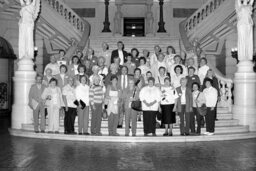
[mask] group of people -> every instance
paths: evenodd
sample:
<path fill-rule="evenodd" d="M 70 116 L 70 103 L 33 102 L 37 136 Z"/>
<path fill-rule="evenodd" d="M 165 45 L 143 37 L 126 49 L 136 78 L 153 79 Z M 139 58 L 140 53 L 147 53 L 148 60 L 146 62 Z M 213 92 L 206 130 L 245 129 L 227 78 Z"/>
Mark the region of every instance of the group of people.
<path fill-rule="evenodd" d="M 152 55 L 148 50 L 144 50 L 141 57 L 137 48 L 133 48 L 130 53 L 125 51 L 123 42 L 119 41 L 117 44 L 117 49 L 110 52 L 108 43 L 102 42 L 102 50 L 96 57 L 93 49 L 89 48 L 85 56 L 80 51 L 71 57 L 66 56 L 64 50 L 60 50 L 58 54 L 50 57 L 50 63 L 46 65 L 43 76 L 38 74 L 36 77 L 36 82 L 31 88 L 29 94 L 29 106 L 33 109 L 34 125 L 35 132 L 39 134 L 39 126 L 40 124 L 40 132 L 45 133 L 45 112 L 47 112 L 48 118 L 48 133 L 59 133 L 60 114 L 64 113 L 64 128 L 65 134 L 76 134 L 74 126 L 76 116 L 78 116 L 78 135 L 102 135 L 101 130 L 101 122 L 104 113 L 107 113 L 109 136 L 118 136 L 117 128 L 122 128 L 125 124 L 125 136 L 129 136 L 131 127 L 132 136 L 136 136 L 137 122 L 143 115 L 143 120 L 144 136 L 151 134 L 156 137 L 156 129 L 157 117 L 165 128 L 165 132 L 162 136 L 173 136 L 172 132 L 173 124 L 176 123 L 176 113 L 180 118 L 180 135 L 200 135 L 201 131 L 201 125 L 204 119 L 198 109 L 204 105 L 207 109 L 205 117 L 207 135 L 213 135 L 215 126 L 216 114 L 216 107 L 219 95 L 219 86 L 218 81 L 214 74 L 213 70 L 208 67 L 206 58 L 200 58 L 200 66 L 197 65 L 197 58 L 177 55 L 173 46 L 168 46 L 164 54 L 158 44 L 154 48 L 154 52 Z M 133 101 L 141 101 L 142 112 L 132 108 Z M 89 121 L 91 121 L 90 134 L 89 131 Z M 89 118 L 89 112 L 91 115 L 91 120 Z M 40 119 L 41 123 L 39 124 L 39 115 Z"/>

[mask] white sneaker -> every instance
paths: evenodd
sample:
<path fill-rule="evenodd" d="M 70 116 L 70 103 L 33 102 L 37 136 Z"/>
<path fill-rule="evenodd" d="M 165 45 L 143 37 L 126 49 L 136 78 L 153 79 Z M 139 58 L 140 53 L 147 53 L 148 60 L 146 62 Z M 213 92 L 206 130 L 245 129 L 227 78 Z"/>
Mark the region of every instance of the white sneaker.
<path fill-rule="evenodd" d="M 210 136 L 214 135 L 214 133 L 212 132 L 207 134 Z"/>
<path fill-rule="evenodd" d="M 205 132 L 204 135 L 208 135 L 209 133 L 210 132 Z"/>

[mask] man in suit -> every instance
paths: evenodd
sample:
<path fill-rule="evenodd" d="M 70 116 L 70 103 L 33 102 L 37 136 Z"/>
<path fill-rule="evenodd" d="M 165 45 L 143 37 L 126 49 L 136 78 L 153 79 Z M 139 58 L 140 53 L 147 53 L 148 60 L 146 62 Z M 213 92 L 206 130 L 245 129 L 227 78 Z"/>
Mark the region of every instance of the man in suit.
<path fill-rule="evenodd" d="M 121 73 L 121 75 L 118 75 L 118 87 L 121 91 L 122 93 L 128 88 L 129 82 L 128 70 L 127 66 L 122 66 Z M 124 112 L 125 107 L 124 109 L 125 103 L 124 105 L 125 100 L 124 99 L 126 98 L 122 97 L 121 100 L 120 108 L 119 113 L 119 119 L 118 128 L 122 128 L 122 127 L 124 116 L 125 110 Z"/>
<path fill-rule="evenodd" d="M 44 106 L 44 102 L 41 96 L 45 88 L 45 87 L 42 83 L 42 77 L 41 75 L 37 75 L 36 78 L 36 83 L 31 86 L 29 93 L 29 105 L 32 110 L 33 110 L 34 128 L 35 133 L 39 133 L 38 124 L 39 126 L 39 114 L 41 118 L 40 129 L 43 134 L 45 131 L 45 117 Z"/>
<path fill-rule="evenodd" d="M 187 79 L 183 77 L 180 81 L 181 86 L 176 88 L 177 92 L 179 96 L 177 100 L 176 107 L 176 113 L 177 111 L 180 117 L 180 133 L 182 136 L 185 135 L 189 135 L 190 125 L 190 115 L 192 111 L 193 101 L 192 93 L 190 88 L 186 87 L 187 83 Z"/>
<path fill-rule="evenodd" d="M 124 49 L 124 45 L 122 41 L 118 41 L 117 44 L 117 49 L 112 51 L 111 58 L 111 63 L 114 63 L 114 57 L 119 57 L 120 59 L 120 65 L 123 65 L 126 61 L 126 57 L 127 59 L 128 54 Z"/>

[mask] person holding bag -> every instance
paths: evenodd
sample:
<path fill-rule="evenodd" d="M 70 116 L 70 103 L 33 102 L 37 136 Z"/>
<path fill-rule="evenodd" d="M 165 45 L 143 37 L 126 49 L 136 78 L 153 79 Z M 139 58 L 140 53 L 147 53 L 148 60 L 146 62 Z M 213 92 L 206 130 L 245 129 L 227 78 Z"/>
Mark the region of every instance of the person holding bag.
<path fill-rule="evenodd" d="M 198 135 L 202 134 L 201 133 L 201 122 L 204 116 L 203 117 L 203 113 L 200 113 L 200 108 L 203 108 L 203 106 L 205 103 L 205 98 L 203 93 L 198 90 L 200 90 L 200 86 L 199 83 L 195 82 L 192 85 L 192 90 L 193 90 L 192 94 L 193 98 L 193 113 L 192 111 L 191 116 L 190 123 L 191 133 L 195 133 Z M 196 116 L 197 126 L 196 132 L 195 131 L 195 118 Z"/>
<path fill-rule="evenodd" d="M 130 79 L 129 82 L 128 88 L 124 90 L 122 95 L 124 100 L 125 114 L 125 136 L 129 136 L 130 129 L 129 131 L 130 121 L 132 124 L 131 123 L 132 132 L 132 136 L 136 136 L 137 122 L 137 114 L 138 112 L 132 108 L 132 104 L 136 99 L 137 101 L 139 97 L 139 91 L 138 87 L 135 86 L 135 83 L 133 79 Z"/>

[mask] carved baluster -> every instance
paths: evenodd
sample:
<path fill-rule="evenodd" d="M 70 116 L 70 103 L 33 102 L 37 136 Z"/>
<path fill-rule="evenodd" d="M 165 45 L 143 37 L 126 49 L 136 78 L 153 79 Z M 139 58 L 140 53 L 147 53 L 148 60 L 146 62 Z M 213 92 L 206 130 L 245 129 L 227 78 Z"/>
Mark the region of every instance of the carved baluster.
<path fill-rule="evenodd" d="M 194 16 L 193 19 L 193 27 L 195 27 L 197 22 L 196 21 L 196 16 Z"/>
<path fill-rule="evenodd" d="M 220 103 L 220 107 L 225 107 L 226 105 L 225 106 L 226 99 L 226 95 L 225 82 L 221 80 L 219 81 L 220 85 L 220 97 L 221 95 Z"/>
<path fill-rule="evenodd" d="M 84 25 L 81 21 L 81 30 L 83 33 L 84 29 Z"/>
<path fill-rule="evenodd" d="M 211 2 L 210 5 L 210 13 L 214 12 L 213 11 L 213 2 Z"/>
<path fill-rule="evenodd" d="M 189 30 L 193 29 L 192 28 L 192 19 L 190 19 L 189 24 Z"/>
<path fill-rule="evenodd" d="M 205 12 L 205 16 L 207 17 L 209 13 L 209 6 L 207 4 Z"/>
<path fill-rule="evenodd" d="M 73 23 L 73 27 L 74 25 L 77 29 L 76 24 L 76 16 L 74 14 L 72 19 L 73 21 L 72 20 Z"/>
<path fill-rule="evenodd" d="M 231 91 L 232 87 L 232 83 L 228 82 L 230 83 L 227 83 L 227 103 L 229 110 L 230 113 L 232 110 L 232 89 Z"/>
<path fill-rule="evenodd" d="M 59 2 L 56 0 L 55 3 L 55 7 L 57 12 L 59 12 Z"/>
<path fill-rule="evenodd" d="M 65 9 L 64 12 L 64 16 L 67 21 L 67 14 L 68 16 L 67 11 L 67 9 Z"/>
<path fill-rule="evenodd" d="M 63 5 L 60 5 L 60 10 L 59 10 L 61 15 L 63 16 Z"/>
<path fill-rule="evenodd" d="M 77 24 L 77 29 L 80 30 L 80 22 L 78 17 L 76 22 Z"/>
<path fill-rule="evenodd" d="M 68 20 L 71 24 L 72 23 L 72 19 L 71 12 L 69 12 L 68 15 Z"/>
<path fill-rule="evenodd" d="M 201 19 L 200 14 L 201 13 L 198 13 L 197 16 L 197 24 L 200 23 L 200 17 Z"/>
<path fill-rule="evenodd" d="M 205 11 L 206 10 L 202 9 L 201 16 L 201 21 L 203 21 L 205 13 Z"/>

